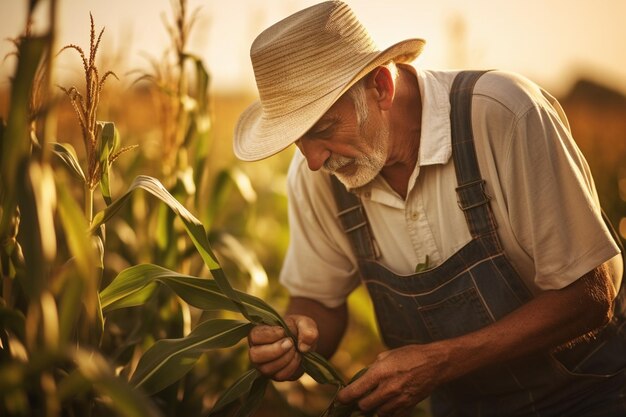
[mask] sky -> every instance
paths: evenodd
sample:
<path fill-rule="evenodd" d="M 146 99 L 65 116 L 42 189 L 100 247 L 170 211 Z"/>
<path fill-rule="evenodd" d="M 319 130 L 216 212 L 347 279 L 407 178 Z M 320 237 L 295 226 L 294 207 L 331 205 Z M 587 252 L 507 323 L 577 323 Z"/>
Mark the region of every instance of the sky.
<path fill-rule="evenodd" d="M 584 76 L 617 89 L 626 94 L 626 25 L 626 0 L 387 0 L 383 1 L 347 0 L 381 48 L 406 38 L 416 37 L 426 39 L 427 45 L 416 65 L 426 68 L 494 68 L 520 72 L 547 88 L 555 95 L 564 94 L 578 76 Z M 296 11 L 317 2 L 308 0 L 188 0 L 189 10 L 199 8 L 198 20 L 189 43 L 189 50 L 202 58 L 211 73 L 215 89 L 254 89 L 254 78 L 249 58 L 249 48 L 256 35 L 267 26 Z M 103 68 L 124 75 L 129 69 L 147 68 L 146 56 L 159 58 L 168 41 L 162 21 L 163 14 L 170 16 L 171 0 L 57 0 L 59 8 L 58 45 L 76 44 L 88 51 L 89 29 L 89 12 L 93 14 L 97 28 L 106 27 L 100 51 L 115 68 Z M 0 0 L 0 55 L 5 56 L 13 47 L 6 39 L 19 34 L 24 26 L 27 0 Z M 78 75 L 81 68 L 78 56 L 68 50 L 59 59 L 59 77 Z M 0 86 L 6 86 L 15 64 L 15 59 L 6 58 L 0 66 Z M 36 31 L 45 28 L 45 7 L 36 14 Z"/>

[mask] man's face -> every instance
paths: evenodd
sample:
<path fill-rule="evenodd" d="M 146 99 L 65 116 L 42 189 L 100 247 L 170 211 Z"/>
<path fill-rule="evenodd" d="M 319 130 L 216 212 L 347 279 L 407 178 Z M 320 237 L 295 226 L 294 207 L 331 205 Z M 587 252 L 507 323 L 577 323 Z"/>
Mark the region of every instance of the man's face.
<path fill-rule="evenodd" d="M 358 123 L 352 100 L 347 94 L 340 98 L 310 130 L 300 139 L 296 143 L 306 158 L 310 169 L 315 170 L 321 169 L 337 176 L 340 181 L 349 188 L 358 188 L 372 181 L 378 174 L 385 164 L 387 158 L 389 137 L 389 130 L 384 120 L 375 112 L 368 107 L 367 116 Z"/>

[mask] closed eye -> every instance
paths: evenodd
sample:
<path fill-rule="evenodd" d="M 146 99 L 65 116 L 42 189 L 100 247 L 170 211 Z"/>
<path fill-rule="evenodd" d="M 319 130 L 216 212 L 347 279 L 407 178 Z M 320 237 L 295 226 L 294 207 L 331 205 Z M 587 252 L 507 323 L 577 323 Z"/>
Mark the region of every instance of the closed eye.
<path fill-rule="evenodd" d="M 336 130 L 339 122 L 338 118 L 333 117 L 319 121 L 307 132 L 306 136 L 313 138 L 327 138 L 331 137 Z"/>

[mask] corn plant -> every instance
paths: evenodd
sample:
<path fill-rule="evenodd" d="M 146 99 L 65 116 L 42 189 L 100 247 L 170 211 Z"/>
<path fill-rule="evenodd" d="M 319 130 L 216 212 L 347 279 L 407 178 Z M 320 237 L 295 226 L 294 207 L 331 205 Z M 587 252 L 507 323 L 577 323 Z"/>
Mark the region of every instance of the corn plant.
<path fill-rule="evenodd" d="M 35 126 L 39 121 L 46 127 L 53 115 L 51 102 L 45 102 L 40 106 L 33 106 L 33 95 L 41 88 L 48 90 L 48 86 L 34 85 L 44 79 L 50 80 L 49 72 L 43 79 L 37 75 L 44 57 L 50 55 L 53 36 L 52 32 L 36 35 L 28 31 L 16 41 L 17 66 L 11 85 L 11 96 L 8 120 L 0 122 L 0 135 L 2 166 L 0 180 L 0 197 L 2 252 L 0 259 L 2 285 L 0 299 L 0 414 L 10 416 L 41 416 L 77 415 L 110 414 L 111 409 L 124 416 L 157 416 L 158 411 L 141 392 L 133 392 L 126 381 L 117 377 L 109 362 L 89 339 L 82 338 L 79 328 L 96 328 L 95 312 L 98 301 L 96 268 L 98 256 L 86 231 L 89 223 L 66 187 L 64 175 L 55 172 L 46 158 L 46 146 L 36 136 Z M 55 29 L 53 17 L 56 4 L 53 0 L 50 5 L 50 30 Z M 39 2 L 29 1 L 29 18 Z"/>
<path fill-rule="evenodd" d="M 111 165 L 120 155 L 137 146 L 130 146 L 119 149 L 119 137 L 116 133 L 113 123 L 101 122 L 97 121 L 97 110 L 102 89 L 109 76 L 118 77 L 113 71 L 107 71 L 101 76 L 96 65 L 96 57 L 104 31 L 103 27 L 97 37 L 93 17 L 90 13 L 90 45 L 88 57 L 80 46 L 73 44 L 63 47 L 60 53 L 66 50 L 72 49 L 79 53 L 82 60 L 85 79 L 85 93 L 81 94 L 76 87 L 65 88 L 60 87 L 69 98 L 78 120 L 86 153 L 87 167 L 84 171 L 77 162 L 76 153 L 71 144 L 55 144 L 55 150 L 62 157 L 73 174 L 84 182 L 85 196 L 85 212 L 88 220 L 91 220 L 93 213 L 93 191 L 99 184 L 104 198 L 107 203 L 111 203 L 111 194 L 109 180 L 109 169 Z"/>
<path fill-rule="evenodd" d="M 150 170 L 157 166 L 155 174 L 174 197 L 212 225 L 210 239 L 217 243 L 216 248 L 221 256 L 236 260 L 232 264 L 241 265 L 243 273 L 255 277 L 250 282 L 267 283 L 267 276 L 257 257 L 236 237 L 237 230 L 218 229 L 214 220 L 219 212 L 230 203 L 229 199 L 234 185 L 246 203 L 253 203 L 256 196 L 248 178 L 239 170 L 230 167 L 215 173 L 212 162 L 217 156 L 211 154 L 211 128 L 209 88 L 210 76 L 202 60 L 187 50 L 187 43 L 198 16 L 199 9 L 190 11 L 185 1 L 172 2 L 173 10 L 172 17 L 163 18 L 171 43 L 159 59 L 150 59 L 150 71 L 133 71 L 139 74 L 132 88 L 148 86 L 157 106 L 156 117 L 160 135 L 158 164 L 148 164 L 140 153 L 130 167 L 146 166 Z M 110 223 L 108 239 L 117 241 L 118 253 L 124 253 L 124 261 L 130 265 L 158 258 L 162 265 L 186 274 L 198 275 L 206 272 L 204 263 L 198 258 L 173 214 L 163 205 L 145 201 L 143 193 L 130 196 L 128 206 Z M 114 317 L 124 317 L 120 329 L 125 334 L 136 334 L 140 342 L 116 348 L 123 355 L 137 356 L 158 337 L 162 337 L 162 328 L 168 328 L 168 337 L 179 337 L 188 334 L 199 313 L 167 292 L 156 291 L 147 308 L 142 311 L 117 312 Z M 245 365 L 235 354 L 226 359 L 231 365 L 225 367 L 222 377 L 210 381 L 201 374 L 186 377 L 173 387 L 158 393 L 157 401 L 172 403 L 178 400 L 178 391 L 185 389 L 185 401 L 178 409 L 168 408 L 170 414 L 196 411 L 203 403 L 202 396 L 196 396 L 195 403 L 187 400 L 193 379 L 205 379 L 203 393 L 214 391 L 228 378 L 230 372 Z M 132 247 L 128 247 L 120 232 L 131 229 L 137 231 Z M 137 365 L 134 358 L 124 372 L 128 372 Z M 109 273 L 118 271 L 105 271 L 105 281 L 113 277 Z M 204 317 L 221 315 L 207 312 Z M 126 344 L 128 339 L 121 336 L 121 343 Z M 215 358 L 224 362 L 222 354 Z M 142 323 L 133 327 L 129 323 Z M 205 363 L 213 359 L 204 357 Z M 139 205 L 143 210 L 134 210 Z"/>
<path fill-rule="evenodd" d="M 218 319 L 208 320 L 198 324 L 186 338 L 159 340 L 142 355 L 130 379 L 131 384 L 153 394 L 176 382 L 192 368 L 202 354 L 210 349 L 231 347 L 247 336 L 252 326 L 258 324 L 282 326 L 290 337 L 295 338 L 282 318 L 269 304 L 259 298 L 233 289 L 210 246 L 204 226 L 155 179 L 147 176 L 138 176 L 127 192 L 95 217 L 91 228 L 92 232 L 111 218 L 130 197 L 135 190 L 142 189 L 150 193 L 169 206 L 182 222 L 189 237 L 211 274 L 212 278 L 204 278 L 182 274 L 154 264 L 142 264 L 125 269 L 100 294 L 104 311 L 109 312 L 118 309 L 143 305 L 153 294 L 158 285 L 165 285 L 186 303 L 201 310 L 225 310 L 241 314 L 245 320 Z M 245 373 L 222 395 L 211 412 L 215 413 L 236 401 L 241 401 L 237 416 L 251 416 L 259 405 L 269 381 L 254 368 Z M 342 388 L 345 384 L 341 376 L 325 359 L 315 352 L 306 352 L 302 354 L 304 370 L 318 383 L 335 385 Z M 332 404 L 327 411 L 331 416 L 349 416 L 355 409 L 354 405 L 346 406 L 336 406 Z"/>

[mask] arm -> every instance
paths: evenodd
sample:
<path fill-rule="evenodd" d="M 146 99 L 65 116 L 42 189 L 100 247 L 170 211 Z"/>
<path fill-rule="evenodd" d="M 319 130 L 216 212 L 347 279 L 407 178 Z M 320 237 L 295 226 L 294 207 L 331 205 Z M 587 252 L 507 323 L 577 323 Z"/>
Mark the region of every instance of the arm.
<path fill-rule="evenodd" d="M 249 355 L 251 362 L 264 374 L 278 381 L 287 380 L 294 380 L 302 376 L 301 359 L 300 352 L 305 352 L 312 349 L 326 357 L 330 357 L 335 351 L 345 331 L 347 320 L 347 308 L 345 304 L 335 308 L 329 308 L 314 300 L 300 297 L 292 297 L 284 319 L 297 339 L 297 349 L 293 342 L 285 333 L 283 328 L 276 326 L 256 326 L 250 333 L 248 338 L 250 346 Z"/>
<path fill-rule="evenodd" d="M 409 409 L 428 396 L 434 388 L 487 365 L 492 365 L 542 350 L 550 350 L 583 336 L 609 322 L 612 316 L 612 304 L 614 297 L 614 289 L 606 267 L 602 265 L 563 289 L 547 291 L 497 322 L 464 336 L 423 345 L 410 345 L 380 354 L 376 361 L 362 377 L 341 391 L 338 397 L 340 401 L 347 403 L 357 400 L 361 410 L 376 410 L 382 416 Z"/>

